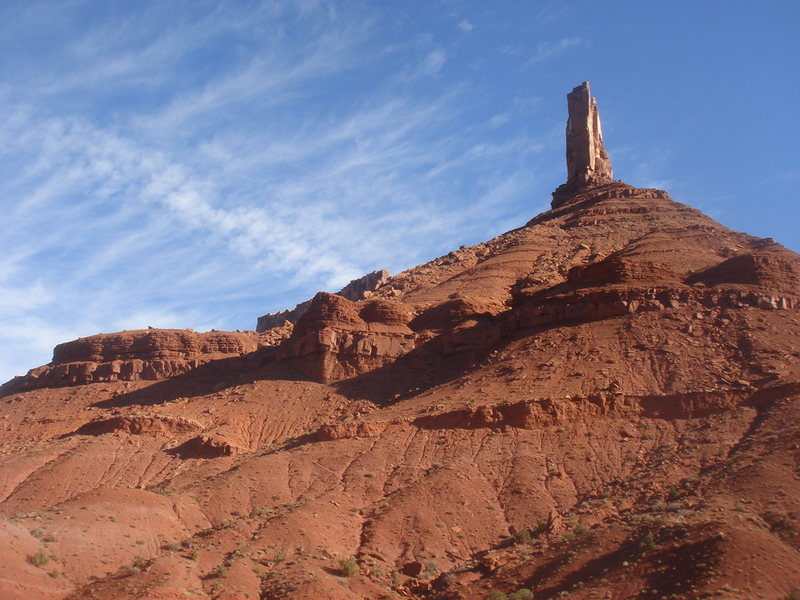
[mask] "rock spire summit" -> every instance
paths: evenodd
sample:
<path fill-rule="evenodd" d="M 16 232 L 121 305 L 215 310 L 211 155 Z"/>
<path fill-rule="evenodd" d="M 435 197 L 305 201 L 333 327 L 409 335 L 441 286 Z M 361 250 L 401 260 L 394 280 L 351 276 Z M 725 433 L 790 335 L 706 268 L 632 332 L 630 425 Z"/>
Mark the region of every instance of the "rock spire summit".
<path fill-rule="evenodd" d="M 583 188 L 611 183 L 613 179 L 613 172 L 610 158 L 603 144 L 601 124 L 596 98 L 592 97 L 589 82 L 584 82 L 567 94 L 568 116 L 566 131 L 566 147 L 567 181 L 554 191 L 552 205 L 553 209 L 567 202 Z"/>
<path fill-rule="evenodd" d="M 601 123 L 596 100 L 591 94 L 589 82 L 584 82 L 567 95 L 568 115 L 566 135 L 567 184 L 582 185 L 610 182 L 612 178 L 612 168 L 610 159 L 603 145 Z"/>

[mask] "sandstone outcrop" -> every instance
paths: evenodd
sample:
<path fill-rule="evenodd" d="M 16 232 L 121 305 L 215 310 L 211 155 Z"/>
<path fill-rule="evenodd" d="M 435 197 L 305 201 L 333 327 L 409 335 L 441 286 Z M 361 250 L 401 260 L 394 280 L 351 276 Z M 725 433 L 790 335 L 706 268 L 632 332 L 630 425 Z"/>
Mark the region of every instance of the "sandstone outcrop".
<path fill-rule="evenodd" d="M 60 344 L 54 350 L 53 360 L 50 364 L 33 369 L 25 377 L 9 382 L 15 389 L 46 386 L 79 385 L 96 382 L 155 380 L 164 379 L 183 374 L 205 363 L 222 358 L 241 355 L 256 351 L 259 347 L 272 344 L 275 340 L 265 341 L 255 333 L 231 332 L 219 332 L 198 333 L 188 330 L 168 330 L 148 329 L 91 336 Z"/>
<path fill-rule="evenodd" d="M 298 320 L 291 338 L 279 348 L 279 357 L 286 360 L 295 368 L 315 381 L 330 382 L 355 376 L 382 366 L 413 350 L 415 346 L 414 335 L 406 324 L 409 318 L 399 307 L 384 301 L 368 302 L 362 307 L 340 296 L 321 292 L 314 298 L 305 314 Z"/>
<path fill-rule="evenodd" d="M 213 434 L 203 434 L 189 440 L 184 446 L 189 457 L 210 458 L 232 456 L 249 452 L 249 450 L 236 445 L 223 438 Z"/>
<path fill-rule="evenodd" d="M 388 270 L 378 270 L 351 281 L 337 293 L 337 294 L 352 301 L 356 301 L 371 296 L 372 292 L 387 282 L 390 278 L 390 274 Z"/>
<path fill-rule="evenodd" d="M 601 123 L 596 99 L 592 97 L 589 83 L 585 82 L 567 95 L 568 113 L 569 115 L 566 128 L 566 144 L 567 182 L 583 185 L 593 183 L 606 183 L 612 180 L 613 173 L 610 159 L 603 143 Z"/>
<path fill-rule="evenodd" d="M 589 83 L 585 82 L 567 94 L 568 116 L 566 131 L 566 148 L 567 182 L 554 193 L 553 207 L 558 206 L 569 193 L 582 187 L 604 184 L 613 181 L 613 172 L 610 159 L 603 143 L 601 122 L 596 99 L 592 97 Z"/>
<path fill-rule="evenodd" d="M 136 414 L 129 414 L 122 416 L 116 416 L 109 418 L 92 421 L 81 427 L 76 433 L 80 434 L 97 435 L 116 432 L 127 433 L 133 435 L 161 435 L 172 436 L 199 430 L 203 428 L 198 422 L 183 418 L 164 415 Z"/>
<path fill-rule="evenodd" d="M 351 300 L 356 301 L 371 296 L 374 291 L 386 283 L 391 278 L 388 270 L 377 270 L 352 281 L 335 294 Z M 311 299 L 296 305 L 294 309 L 270 313 L 258 317 L 256 331 L 263 332 L 273 328 L 282 326 L 287 322 L 294 324 L 308 309 L 311 304 Z"/>
<path fill-rule="evenodd" d="M 301 372 L 316 381 L 330 383 L 370 372 L 414 352 L 423 362 L 455 354 L 477 358 L 507 336 L 529 328 L 620 317 L 648 311 L 735 309 L 745 307 L 796 312 L 800 305 L 800 261 L 795 254 L 771 242 L 727 232 L 699 212 L 673 201 L 665 192 L 615 182 L 585 187 L 573 194 L 570 203 L 536 217 L 529 226 L 543 228 L 545 237 L 552 226 L 581 232 L 582 241 L 550 254 L 549 264 L 539 249 L 529 250 L 517 230 L 484 261 L 466 262 L 466 270 L 427 288 L 424 296 L 415 289 L 400 293 L 403 283 L 394 288 L 393 300 L 349 302 L 328 294 L 319 295 L 296 327 L 292 338 L 279 352 Z M 479 281 L 485 294 L 472 296 L 467 291 L 445 294 L 453 283 L 464 279 L 464 272 Z M 487 281 L 507 294 L 502 302 L 493 297 Z M 453 263 L 436 259 L 434 269 L 451 269 Z M 425 274 L 432 267 L 425 265 L 414 269 Z M 503 269 L 486 268 L 496 260 Z M 403 272 L 392 280 L 402 282 L 407 276 Z M 516 262 L 524 254 L 531 262 Z M 592 231 L 604 232 L 596 238 Z"/>

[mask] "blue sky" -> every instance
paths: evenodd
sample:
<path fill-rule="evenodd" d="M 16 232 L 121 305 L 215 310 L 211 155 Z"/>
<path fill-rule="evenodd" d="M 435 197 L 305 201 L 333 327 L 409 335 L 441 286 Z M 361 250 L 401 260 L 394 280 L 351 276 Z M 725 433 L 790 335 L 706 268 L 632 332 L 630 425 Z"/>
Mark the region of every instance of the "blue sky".
<path fill-rule="evenodd" d="M 800 251 L 798 198 L 800 5 L 797 1 L 619 2 L 479 1 L 296 1 L 292 2 L 5 0 L 0 5 L 0 198 L 3 217 L 0 260 L 0 381 L 49 361 L 54 344 L 94 333 L 146 327 L 252 329 L 257 315 L 295 305 L 320 289 L 333 290 L 363 273 L 383 267 L 395 272 L 518 226 L 548 207 L 551 192 L 564 178 L 565 93 L 585 79 L 593 83 L 616 176 L 634 185 L 665 187 L 675 199 L 696 206 L 731 228 L 773 238 Z"/>

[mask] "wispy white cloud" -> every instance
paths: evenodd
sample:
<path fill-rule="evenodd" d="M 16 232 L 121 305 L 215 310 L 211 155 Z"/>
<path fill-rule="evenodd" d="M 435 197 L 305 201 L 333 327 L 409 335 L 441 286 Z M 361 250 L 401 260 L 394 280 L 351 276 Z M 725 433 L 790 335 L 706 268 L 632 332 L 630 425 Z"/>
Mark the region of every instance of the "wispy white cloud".
<path fill-rule="evenodd" d="M 438 73 L 443 67 L 446 61 L 446 55 L 442 50 L 438 49 L 428 53 L 422 65 L 422 72 L 431 75 Z"/>
<path fill-rule="evenodd" d="M 579 46 L 584 42 L 580 38 L 574 37 L 563 38 L 555 42 L 547 41 L 538 43 L 533 52 L 526 60 L 525 66 L 531 66 L 542 63 L 553 58 L 571 48 Z"/>
<path fill-rule="evenodd" d="M 497 127 L 501 126 L 507 122 L 508 122 L 511 117 L 510 113 L 503 113 L 499 114 L 493 115 L 489 121 L 489 127 Z"/>
<path fill-rule="evenodd" d="M 486 130 L 511 118 L 493 109 L 474 123 L 463 115 L 464 97 L 475 90 L 458 82 L 435 90 L 429 87 L 446 69 L 450 51 L 429 36 L 390 50 L 374 41 L 382 34 L 372 13 L 355 19 L 323 4 L 271 3 L 250 22 L 226 6 L 149 32 L 152 20 L 115 22 L 68 41 L 62 62 L 83 75 L 56 76 L 48 63 L 30 75 L 31 86 L 0 86 L 0 111 L 9 116 L 0 128 L 0 190 L 9 234 L 0 241 L 0 345 L 16 351 L 0 361 L 0 380 L 47 361 L 53 344 L 100 331 L 151 326 L 242 329 L 253 326 L 258 314 L 292 305 L 318 289 L 335 289 L 364 272 L 382 267 L 398 271 L 465 242 L 477 242 L 515 217 L 515 202 L 527 196 L 535 182 L 529 160 L 542 146 L 525 131 L 502 141 L 483 140 Z M 203 75 L 184 71 L 189 56 L 207 56 L 206 40 L 227 37 L 248 48 L 225 48 L 230 55 L 220 64 L 192 63 Z M 405 56 L 366 87 L 361 69 L 375 78 L 375 56 L 394 58 L 400 52 Z"/>

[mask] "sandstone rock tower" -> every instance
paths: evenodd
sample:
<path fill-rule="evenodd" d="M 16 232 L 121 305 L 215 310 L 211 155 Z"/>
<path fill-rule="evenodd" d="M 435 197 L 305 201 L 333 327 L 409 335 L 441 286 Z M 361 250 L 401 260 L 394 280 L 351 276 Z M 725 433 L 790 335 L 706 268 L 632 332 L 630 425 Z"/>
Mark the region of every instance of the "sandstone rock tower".
<path fill-rule="evenodd" d="M 610 159 L 603 145 L 601 125 L 596 99 L 591 96 L 589 82 L 584 82 L 575 88 L 567 96 L 569 115 L 566 130 L 566 155 L 568 176 L 567 183 L 576 183 L 580 185 L 596 183 L 606 183 L 612 179 L 612 168 Z"/>
<path fill-rule="evenodd" d="M 611 161 L 603 145 L 601 123 L 596 100 L 591 94 L 589 82 L 584 82 L 567 95 L 568 117 L 566 132 L 567 181 L 554 192 L 554 207 L 561 203 L 566 195 L 585 187 L 609 183 L 613 179 Z"/>

